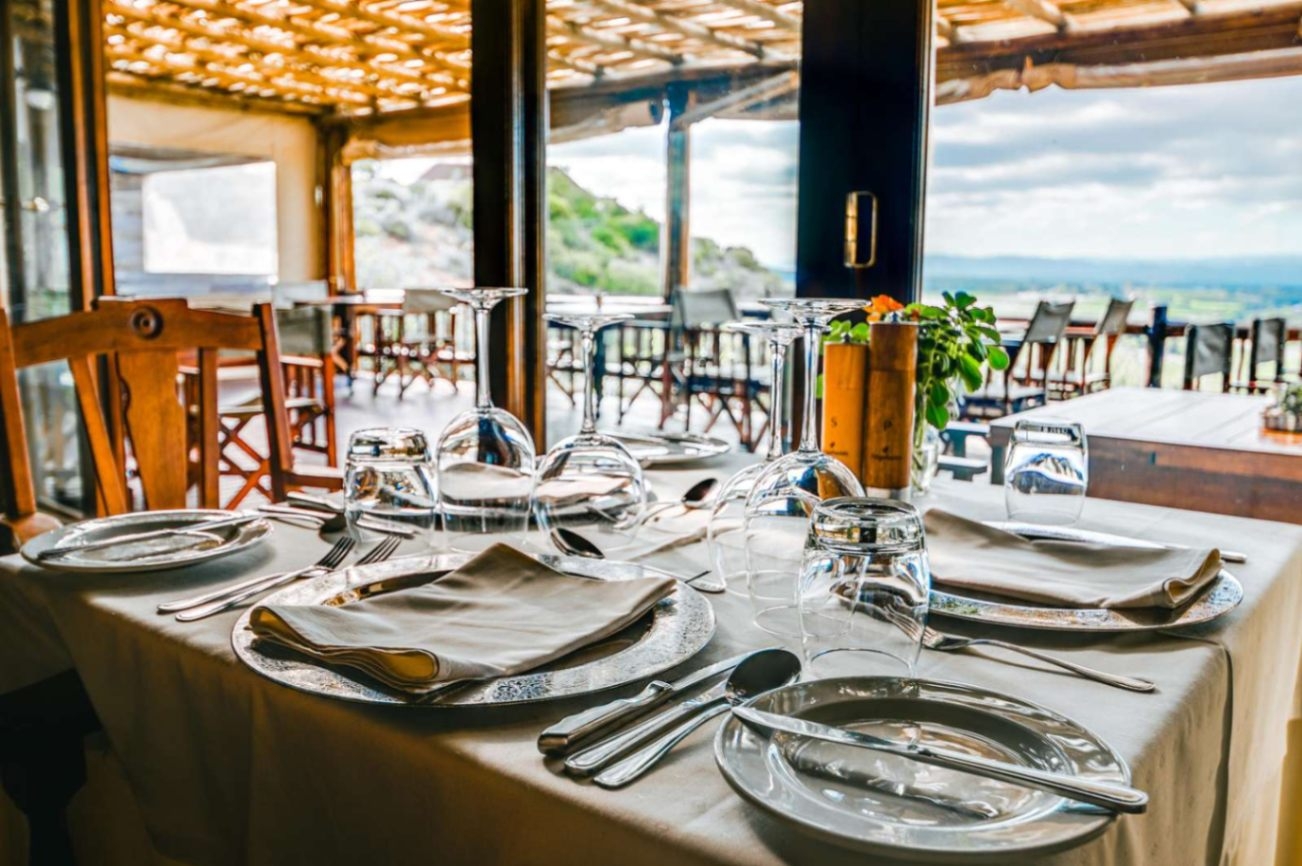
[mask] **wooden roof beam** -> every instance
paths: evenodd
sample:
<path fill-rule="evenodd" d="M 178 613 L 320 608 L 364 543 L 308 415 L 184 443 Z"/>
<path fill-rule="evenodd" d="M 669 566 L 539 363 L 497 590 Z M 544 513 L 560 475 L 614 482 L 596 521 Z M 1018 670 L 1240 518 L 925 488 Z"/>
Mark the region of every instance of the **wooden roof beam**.
<path fill-rule="evenodd" d="M 687 60 L 683 55 L 646 40 L 583 26 L 577 23 L 549 15 L 548 20 L 558 32 L 573 40 L 595 44 L 613 51 L 630 53 L 641 57 L 663 61 L 679 67 Z"/>
<path fill-rule="evenodd" d="M 799 74 L 794 71 L 788 71 L 743 88 L 734 91 L 724 96 L 706 103 L 693 104 L 671 121 L 671 128 L 684 128 L 728 110 L 743 109 L 749 106 L 779 98 L 797 89 L 799 85 Z"/>
<path fill-rule="evenodd" d="M 147 42 L 146 48 L 158 46 L 175 55 L 190 55 L 204 65 L 217 64 L 226 67 L 253 66 L 259 78 L 270 79 L 285 76 L 294 81 L 342 92 L 354 93 L 365 99 L 379 99 L 420 103 L 428 92 L 424 87 L 419 91 L 396 92 L 376 86 L 369 81 L 333 77 L 316 70 L 261 64 L 254 58 L 240 54 L 230 54 L 189 44 L 183 40 L 164 41 L 156 37 L 146 38 L 107 22 L 103 27 L 106 35 L 122 38 L 120 43 L 109 42 L 109 46 L 115 48 L 129 41 L 134 44 L 135 55 L 147 62 L 155 62 L 138 44 L 142 41 Z M 120 56 L 125 56 L 125 52 L 119 52 Z"/>
<path fill-rule="evenodd" d="M 106 55 L 110 61 L 120 61 L 129 67 L 113 66 L 119 71 L 147 78 L 157 77 L 165 74 L 169 81 L 199 87 L 211 87 L 207 82 L 215 82 L 235 94 L 246 90 L 257 97 L 271 92 L 284 98 L 327 105 L 338 105 L 350 101 L 332 95 L 313 86 L 287 79 L 271 80 L 233 70 L 211 68 L 179 62 L 165 55 L 160 59 L 146 58 L 134 53 L 127 53 L 114 46 L 107 46 Z M 363 95 L 352 104 L 367 104 L 371 100 Z M 146 67 L 150 71 L 141 70 L 140 66 Z"/>
<path fill-rule="evenodd" d="M 106 77 L 109 93 L 128 97 L 209 108 L 219 108 L 318 118 L 327 114 L 329 106 L 323 104 L 302 102 L 279 97 L 260 97 L 236 92 L 180 83 L 169 77 L 152 77 L 114 69 L 106 69 Z"/>
<path fill-rule="evenodd" d="M 799 33 L 801 29 L 800 19 L 790 15 L 761 0 L 719 0 L 720 4 L 752 16 L 762 18 L 771 22 L 779 28 L 790 32 Z"/>
<path fill-rule="evenodd" d="M 460 89 L 457 79 L 446 71 L 417 70 L 397 64 L 357 61 L 329 54 L 314 44 L 296 47 L 258 38 L 248 34 L 239 34 L 237 38 L 223 29 L 210 25 L 200 18 L 160 18 L 148 12 L 132 6 L 114 4 L 106 10 L 110 27 L 115 17 L 142 25 L 177 32 L 212 42 L 239 47 L 251 52 L 281 55 L 305 66 L 344 68 L 364 72 L 378 80 L 390 79 L 403 79 L 410 82 L 425 82 L 456 90 Z M 155 37 L 133 33 L 137 38 L 154 39 Z"/>
<path fill-rule="evenodd" d="M 362 0 L 294 0 L 299 3 L 324 11 L 332 12 L 381 26 L 414 33 L 454 46 L 458 50 L 468 50 L 470 42 L 468 34 L 448 27 L 432 24 L 416 16 L 382 10 L 378 11 L 370 7 Z"/>
<path fill-rule="evenodd" d="M 1070 25 L 1070 20 L 1052 0 L 1003 0 L 1004 5 L 1026 16 L 1035 18 L 1050 24 L 1062 31 L 1066 31 Z"/>
<path fill-rule="evenodd" d="M 761 59 L 770 58 L 780 60 L 790 59 L 787 54 L 764 48 L 763 44 L 722 32 L 688 19 L 656 11 L 628 0 L 594 0 L 597 4 L 622 15 L 651 23 L 666 30 L 736 51 L 749 54 Z"/>

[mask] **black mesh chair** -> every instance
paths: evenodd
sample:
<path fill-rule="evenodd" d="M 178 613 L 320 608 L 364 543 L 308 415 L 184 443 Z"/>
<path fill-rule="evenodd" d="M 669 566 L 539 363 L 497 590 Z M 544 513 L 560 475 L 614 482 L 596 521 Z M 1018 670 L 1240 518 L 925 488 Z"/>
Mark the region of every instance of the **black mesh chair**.
<path fill-rule="evenodd" d="M 1218 375 L 1222 377 L 1221 391 L 1229 392 L 1231 384 L 1231 365 L 1233 352 L 1235 327 L 1229 323 L 1190 325 L 1186 335 L 1186 348 L 1183 384 L 1184 390 L 1196 390 L 1200 388 L 1200 381 L 1204 376 Z"/>
<path fill-rule="evenodd" d="M 1287 324 L 1284 318 L 1255 318 L 1251 324 L 1249 348 L 1241 359 L 1239 381 L 1234 384 L 1235 389 L 1253 393 L 1263 393 L 1274 385 L 1285 381 L 1285 350 L 1287 339 Z M 1269 364 L 1268 369 L 1263 373 L 1262 368 Z"/>
<path fill-rule="evenodd" d="M 1067 356 L 1064 370 L 1050 372 L 1048 382 L 1051 395 L 1057 398 L 1070 397 L 1105 389 L 1111 386 L 1113 357 L 1118 338 L 1126 332 L 1129 317 L 1134 305 L 1133 299 L 1110 298 L 1107 308 L 1088 335 L 1077 336 L 1067 335 Z"/>
<path fill-rule="evenodd" d="M 963 416 L 969 418 L 999 417 L 1046 404 L 1049 395 L 1048 379 L 1056 351 L 1063 341 L 1074 307 L 1074 301 L 1056 302 L 1041 300 L 1023 334 L 1003 339 L 1010 358 L 1009 368 L 1001 372 L 989 374 L 985 385 L 978 391 L 964 397 L 961 408 Z M 1024 372 L 1017 372 L 1024 362 Z"/>

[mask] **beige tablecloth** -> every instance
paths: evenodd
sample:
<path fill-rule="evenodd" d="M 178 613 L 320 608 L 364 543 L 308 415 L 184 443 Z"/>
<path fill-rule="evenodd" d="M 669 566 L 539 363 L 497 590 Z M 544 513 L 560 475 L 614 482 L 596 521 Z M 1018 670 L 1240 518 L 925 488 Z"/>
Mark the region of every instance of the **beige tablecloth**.
<path fill-rule="evenodd" d="M 615 793 L 571 781 L 544 764 L 533 743 L 540 728 L 590 701 L 473 711 L 366 708 L 284 689 L 240 667 L 229 646 L 234 613 L 187 625 L 154 614 L 156 600 L 212 585 L 238 572 L 311 562 L 319 547 L 308 533 L 282 527 L 271 543 L 241 559 L 178 573 L 109 578 L 49 577 L 10 559 L 0 561 L 0 610 L 8 610 L 10 597 L 44 596 L 70 656 L 81 671 L 156 847 L 170 858 L 194 864 L 386 863 L 850 864 L 865 860 L 796 832 L 736 797 L 714 768 L 709 733 L 699 733 L 642 782 Z M 1119 819 L 1099 840 L 1044 861 L 1058 866 L 1094 864 L 1262 864 L 1299 862 L 1292 816 L 1281 813 L 1282 791 L 1302 778 L 1299 749 L 1286 755 L 1288 726 L 1299 719 L 1299 673 L 1302 648 L 1302 527 L 1089 500 L 1082 523 L 1088 527 L 1180 543 L 1220 543 L 1249 552 L 1249 563 L 1233 567 L 1248 591 L 1243 606 L 1222 622 L 1187 636 L 1141 635 L 1104 639 L 1019 635 L 1020 640 L 1098 667 L 1146 676 L 1160 684 L 1154 695 L 1127 693 L 1003 657 L 997 661 L 970 654 L 923 654 L 922 675 L 1008 691 L 1052 707 L 1097 731 L 1118 749 L 1153 798 L 1149 814 Z M 717 637 L 691 666 L 773 640 L 753 630 L 743 596 L 712 596 L 719 622 Z M 947 508 L 976 517 L 1002 517 L 1001 491 L 982 484 L 941 483 L 932 495 Z M 654 472 L 661 496 L 677 496 L 703 472 Z M 657 565 L 687 567 L 704 558 L 700 546 L 657 556 Z M 0 630 L 5 672 L 13 654 Z M 41 664 L 58 666 L 58 649 Z"/>

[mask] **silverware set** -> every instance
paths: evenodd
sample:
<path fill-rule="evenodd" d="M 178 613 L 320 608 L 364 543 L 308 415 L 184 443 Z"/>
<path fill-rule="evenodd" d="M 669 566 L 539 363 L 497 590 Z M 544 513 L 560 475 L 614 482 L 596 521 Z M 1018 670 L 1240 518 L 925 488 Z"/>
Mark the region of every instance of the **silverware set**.
<path fill-rule="evenodd" d="M 595 784 L 610 788 L 622 787 L 641 777 L 686 736 L 732 706 L 797 679 L 802 665 L 796 655 L 784 649 L 769 648 L 736 656 L 703 669 L 672 684 L 656 680 L 635 698 L 619 700 L 563 719 L 540 734 L 538 745 L 543 754 L 564 758 L 565 773 L 578 778 L 592 777 Z M 715 678 L 726 675 L 725 679 L 703 692 L 645 719 L 646 712 Z"/>
<path fill-rule="evenodd" d="M 344 536 L 337 540 L 317 562 L 305 568 L 247 579 L 194 596 L 162 603 L 156 607 L 160 614 L 175 613 L 177 621 L 190 622 L 211 616 L 236 606 L 254 597 L 301 579 L 312 578 L 331 573 L 341 568 L 357 544 L 351 536 Z M 385 537 L 358 560 L 354 565 L 359 566 L 382 562 L 392 557 L 402 541 L 399 537 L 391 535 Z"/>

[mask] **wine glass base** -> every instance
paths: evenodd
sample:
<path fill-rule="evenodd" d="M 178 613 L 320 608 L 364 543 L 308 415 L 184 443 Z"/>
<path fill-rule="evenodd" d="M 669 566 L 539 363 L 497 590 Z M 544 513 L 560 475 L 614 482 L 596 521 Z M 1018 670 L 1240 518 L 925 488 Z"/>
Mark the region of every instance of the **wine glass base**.
<path fill-rule="evenodd" d="M 754 612 L 752 620 L 755 626 L 766 633 L 785 640 L 799 640 L 802 636 L 798 606 L 794 604 L 767 604 L 770 600 L 752 599 Z"/>

